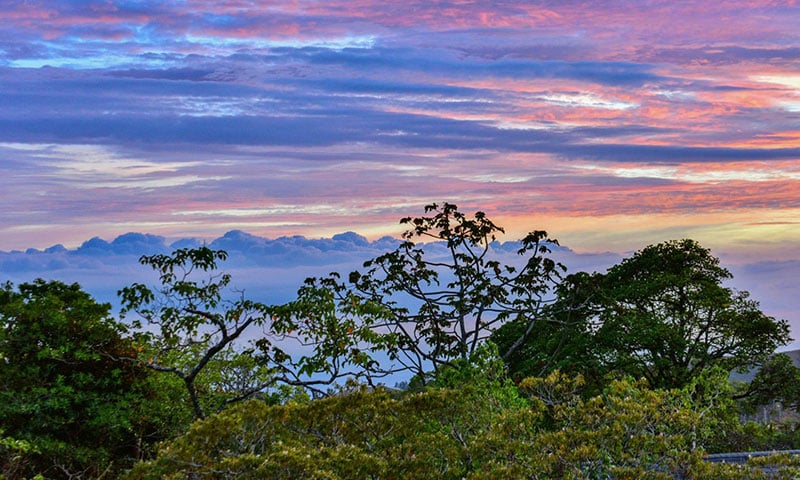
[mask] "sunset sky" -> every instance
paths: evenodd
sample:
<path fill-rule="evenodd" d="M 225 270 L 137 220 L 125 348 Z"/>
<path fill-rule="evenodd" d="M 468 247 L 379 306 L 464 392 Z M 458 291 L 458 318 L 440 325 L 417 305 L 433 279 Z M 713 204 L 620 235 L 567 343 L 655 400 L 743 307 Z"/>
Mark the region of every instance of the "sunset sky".
<path fill-rule="evenodd" d="M 25 1 L 3 2 L 0 21 L 0 250 L 42 248 L 61 242 L 71 248 L 96 235 L 108 239 L 132 230 L 165 236 L 213 238 L 233 228 L 272 238 L 286 234 L 324 237 L 351 229 L 371 239 L 398 232 L 397 220 L 436 200 L 457 203 L 465 210 L 483 209 L 515 235 L 539 227 L 577 251 L 627 251 L 670 238 L 692 237 L 718 252 L 774 261 L 800 257 L 800 5 L 793 1 L 632 1 L 628 2 L 518 1 L 199 1 Z"/>

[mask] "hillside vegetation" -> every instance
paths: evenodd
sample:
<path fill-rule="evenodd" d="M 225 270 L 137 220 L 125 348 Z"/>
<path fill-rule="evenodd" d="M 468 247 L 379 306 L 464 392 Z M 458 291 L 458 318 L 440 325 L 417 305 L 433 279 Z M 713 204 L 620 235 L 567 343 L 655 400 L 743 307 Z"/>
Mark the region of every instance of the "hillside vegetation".
<path fill-rule="evenodd" d="M 800 372 L 775 350 L 790 341 L 787 322 L 764 315 L 750 295 L 724 286 L 731 275 L 708 250 L 691 240 L 669 241 L 644 248 L 603 273 L 569 272 L 550 256 L 559 244 L 544 231 L 533 231 L 517 242 L 518 261 L 503 264 L 494 253 L 496 235 L 504 231 L 481 212 L 466 216 L 453 204 L 431 205 L 421 217 L 401 219 L 409 228 L 398 247 L 365 263 L 361 270 L 306 280 L 291 303 L 268 305 L 248 299 L 219 267 L 227 253 L 206 247 L 184 248 L 140 259 L 157 276 L 157 285 L 135 283 L 119 291 L 126 322 L 111 317 L 109 305 L 96 303 L 80 286 L 41 280 L 1 288 L 0 305 L 0 478 L 310 478 L 756 478 L 767 473 L 760 466 L 707 464 L 702 457 L 708 452 L 797 448 L 800 442 L 794 423 L 757 424 L 740 421 L 757 406 L 779 401 L 785 409 L 795 408 L 800 398 Z M 731 371 L 760 370 L 749 384 L 730 384 Z M 781 458 L 782 468 L 771 475 L 795 475 L 792 458 Z M 405 378 L 402 388 L 386 389 L 384 382 Z"/>

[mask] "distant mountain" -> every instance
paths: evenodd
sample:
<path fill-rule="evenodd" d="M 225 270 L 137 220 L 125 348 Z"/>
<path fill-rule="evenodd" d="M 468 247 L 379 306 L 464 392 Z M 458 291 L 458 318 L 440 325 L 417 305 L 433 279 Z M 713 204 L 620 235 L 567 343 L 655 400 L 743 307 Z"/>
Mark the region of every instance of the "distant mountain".
<path fill-rule="evenodd" d="M 144 233 L 131 232 L 118 236 L 110 242 L 99 237 L 94 237 L 84 242 L 78 248 L 70 250 L 60 244 L 41 250 L 30 248 L 24 251 L 0 251 L 0 255 L 29 255 L 68 254 L 101 256 L 106 255 L 138 255 L 168 252 L 180 248 L 192 248 L 207 244 L 212 248 L 225 250 L 231 253 L 241 253 L 273 256 L 288 253 L 297 253 L 309 248 L 320 252 L 342 250 L 351 251 L 355 248 L 367 250 L 393 248 L 400 242 L 388 236 L 372 242 L 354 232 L 347 232 L 335 235 L 331 238 L 311 239 L 301 236 L 281 237 L 274 239 L 261 237 L 239 230 L 233 230 L 209 242 L 205 242 L 195 238 L 183 238 L 170 243 L 163 237 Z"/>
<path fill-rule="evenodd" d="M 162 236 L 135 232 L 125 233 L 110 241 L 97 237 L 91 238 L 72 250 L 58 244 L 42 250 L 30 249 L 23 251 L 0 251 L 0 279 L 27 280 L 37 276 L 63 277 L 63 271 L 84 272 L 76 276 L 81 280 L 86 272 L 121 272 L 129 268 L 134 271 L 141 271 L 137 258 L 143 255 L 166 253 L 179 248 L 191 248 L 203 245 L 227 251 L 229 255 L 224 268 L 261 268 L 294 269 L 306 267 L 327 267 L 320 274 L 326 274 L 335 267 L 357 268 L 366 260 L 395 249 L 402 240 L 386 236 L 372 241 L 352 231 L 340 233 L 328 238 L 309 238 L 302 236 L 284 236 L 272 239 L 258 236 L 241 230 L 232 230 L 209 242 L 194 238 L 183 238 L 170 242 Z M 519 242 L 492 242 L 492 248 L 498 255 L 505 256 L 512 262 L 519 258 L 515 253 L 522 247 Z M 443 244 L 432 243 L 425 248 L 431 256 L 449 255 Z M 555 246 L 554 253 L 568 255 L 572 253 L 568 248 Z"/>
<path fill-rule="evenodd" d="M 184 238 L 169 243 L 164 237 L 150 234 L 131 232 L 121 235 L 110 241 L 97 237 L 90 238 L 75 249 L 68 249 L 59 244 L 42 250 L 30 249 L 23 251 L 0 252 L 0 270 L 14 270 L 45 261 L 49 258 L 75 256 L 99 258 L 111 256 L 137 256 L 164 253 L 180 248 L 191 248 L 206 244 L 212 248 L 228 251 L 232 261 L 246 257 L 249 263 L 260 264 L 267 262 L 272 265 L 317 265 L 352 261 L 353 257 L 364 258 L 377 255 L 396 248 L 400 244 L 400 240 L 388 236 L 372 241 L 354 232 L 350 231 L 334 235 L 330 238 L 309 238 L 302 236 L 284 236 L 273 239 L 257 236 L 241 230 L 233 230 L 207 243 L 195 238 Z M 492 249 L 501 254 L 514 254 L 523 246 L 519 241 L 504 242 L 492 242 Z M 553 245 L 553 252 L 570 253 L 571 249 Z M 437 245 L 432 245 L 428 248 L 433 252 L 442 249 Z"/>
<path fill-rule="evenodd" d="M 729 377 L 732 381 L 747 383 L 751 382 L 755 377 L 759 369 L 755 368 L 745 372 L 741 372 L 732 371 Z M 779 354 L 784 354 L 788 356 L 795 367 L 800 367 L 800 350 L 794 349 L 796 350 L 783 351 L 775 352 Z"/>

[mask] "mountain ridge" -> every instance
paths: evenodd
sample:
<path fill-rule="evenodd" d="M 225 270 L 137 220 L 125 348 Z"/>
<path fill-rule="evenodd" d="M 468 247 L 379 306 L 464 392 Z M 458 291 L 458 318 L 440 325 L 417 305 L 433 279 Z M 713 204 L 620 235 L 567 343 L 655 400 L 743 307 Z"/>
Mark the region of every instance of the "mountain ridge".
<path fill-rule="evenodd" d="M 323 252 L 345 248 L 390 250 L 396 248 L 402 240 L 389 236 L 384 236 L 372 241 L 354 231 L 348 231 L 321 238 L 311 238 L 300 235 L 283 236 L 272 238 L 255 235 L 240 229 L 234 229 L 210 241 L 205 241 L 196 237 L 185 237 L 169 242 L 166 237 L 142 232 L 128 232 L 120 235 L 109 241 L 97 236 L 91 237 L 76 248 L 70 249 L 61 244 L 55 244 L 44 249 L 29 248 L 25 250 L 0 250 L 0 254 L 23 254 L 27 255 L 46 254 L 135 255 L 164 253 L 181 248 L 193 248 L 206 245 L 212 248 L 225 250 L 229 252 L 254 253 L 280 253 L 293 246 L 315 248 Z M 504 242 L 494 241 L 491 246 L 500 251 L 514 252 L 522 244 L 518 241 L 510 241 Z M 555 251 L 572 251 L 567 247 L 554 244 L 550 248 Z"/>

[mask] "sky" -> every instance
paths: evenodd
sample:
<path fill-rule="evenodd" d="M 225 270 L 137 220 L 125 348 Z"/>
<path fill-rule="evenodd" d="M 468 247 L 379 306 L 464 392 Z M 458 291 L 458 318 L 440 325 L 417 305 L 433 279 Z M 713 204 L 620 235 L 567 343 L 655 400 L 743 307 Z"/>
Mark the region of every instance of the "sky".
<path fill-rule="evenodd" d="M 398 218 L 419 214 L 427 203 L 449 201 L 467 211 L 484 210 L 515 238 L 532 229 L 544 229 L 577 254 L 625 253 L 668 239 L 694 238 L 713 250 L 738 277 L 743 288 L 765 295 L 767 309 L 800 325 L 795 279 L 800 263 L 800 4 L 793 1 L 429 1 L 378 2 L 366 1 L 67 1 L 5 0 L 0 17 L 0 252 L 62 245 L 74 250 L 94 236 L 110 241 L 128 232 L 143 232 L 172 240 L 190 237 L 211 241 L 234 229 L 271 239 L 283 237 L 327 238 L 351 230 L 372 241 L 399 233 Z"/>

